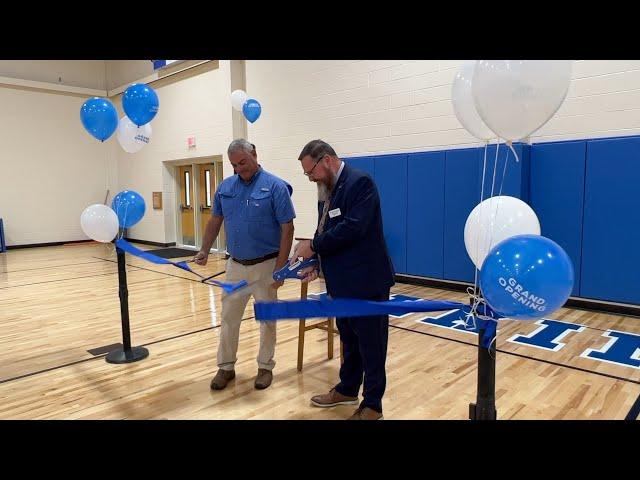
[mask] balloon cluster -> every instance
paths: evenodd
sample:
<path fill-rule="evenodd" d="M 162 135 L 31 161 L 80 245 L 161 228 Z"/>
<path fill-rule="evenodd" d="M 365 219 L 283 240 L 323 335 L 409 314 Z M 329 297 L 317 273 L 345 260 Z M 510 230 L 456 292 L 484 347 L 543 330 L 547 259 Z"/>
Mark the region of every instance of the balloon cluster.
<path fill-rule="evenodd" d="M 146 209 L 146 205 L 142 196 L 137 192 L 130 190 L 124 190 L 117 194 L 112 201 L 111 207 L 101 204 L 93 204 L 86 208 L 82 213 L 80 219 L 81 227 L 84 233 L 93 240 L 103 243 L 111 242 L 118 234 L 120 228 L 130 228 L 139 222 L 143 217 Z"/>
<path fill-rule="evenodd" d="M 469 256 L 480 273 L 479 283 L 484 300 L 473 289 L 474 308 L 484 301 L 500 316 L 520 320 L 533 320 L 549 314 L 561 307 L 567 300 L 573 288 L 574 272 L 570 258 L 558 244 L 542 236 L 539 220 L 529 205 L 516 198 L 501 195 L 501 186 L 499 194 L 480 202 L 468 216 L 464 230 L 465 245 Z M 486 142 L 493 138 L 502 139 L 513 149 L 512 142 L 527 138 L 549 121 L 561 106 L 568 92 L 571 76 L 572 61 L 544 60 L 505 60 L 495 61 L 481 60 L 464 63 L 455 77 L 452 87 L 452 101 L 455 115 L 466 130 L 475 137 Z"/>
<path fill-rule="evenodd" d="M 571 77 L 572 61 L 556 60 L 478 60 L 464 63 L 454 79 L 452 90 L 452 99 L 455 115 L 466 130 L 476 138 L 486 141 L 495 137 L 511 142 L 522 140 L 538 130 L 552 118 L 562 104 L 567 94 Z"/>
<path fill-rule="evenodd" d="M 231 94 L 232 107 L 238 111 L 242 111 L 244 116 L 249 122 L 253 123 L 260 117 L 262 109 L 260 103 L 256 100 L 252 98 L 249 98 L 246 92 L 242 90 L 234 90 Z"/>
<path fill-rule="evenodd" d="M 549 314 L 561 307 L 567 300 L 573 288 L 574 274 L 572 263 L 565 251 L 553 241 L 540 235 L 540 223 L 533 209 L 520 199 L 508 196 L 495 196 L 485 200 L 475 207 L 467 218 L 464 230 L 465 247 L 469 256 L 480 272 L 480 288 L 488 305 L 501 316 L 519 320 L 533 320 Z"/>
<path fill-rule="evenodd" d="M 137 83 L 129 86 L 125 91 L 122 97 L 122 105 L 126 115 L 119 120 L 116 109 L 112 102 L 105 98 L 94 97 L 83 103 L 80 112 L 81 122 L 85 129 L 93 136 L 104 143 L 117 129 L 117 139 L 122 148 L 129 153 L 137 152 L 150 142 L 152 135 L 151 121 L 157 114 L 159 107 L 159 100 L 155 91 L 148 85 Z"/>

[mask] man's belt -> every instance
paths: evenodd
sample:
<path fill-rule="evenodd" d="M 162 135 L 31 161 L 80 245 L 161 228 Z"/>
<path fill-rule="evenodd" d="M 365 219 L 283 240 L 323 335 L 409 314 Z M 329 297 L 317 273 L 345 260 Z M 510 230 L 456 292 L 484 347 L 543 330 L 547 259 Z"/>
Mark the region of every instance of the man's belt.
<path fill-rule="evenodd" d="M 261 263 L 265 261 L 273 258 L 277 258 L 279 254 L 278 252 L 274 252 L 265 256 L 253 259 L 245 260 L 235 259 L 237 258 L 232 257 L 232 260 L 240 264 L 247 266 L 255 265 Z"/>

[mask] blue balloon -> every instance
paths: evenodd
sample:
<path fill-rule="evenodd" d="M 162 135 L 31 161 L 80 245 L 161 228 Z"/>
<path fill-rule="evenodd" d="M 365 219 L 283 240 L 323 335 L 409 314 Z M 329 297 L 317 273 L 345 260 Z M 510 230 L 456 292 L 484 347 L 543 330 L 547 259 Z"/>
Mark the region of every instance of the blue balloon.
<path fill-rule="evenodd" d="M 489 253 L 482 265 L 480 273 L 480 287 L 487 302 L 492 309 L 504 317 L 521 320 L 532 320 L 540 318 L 553 312 L 564 305 L 572 290 L 574 281 L 574 272 L 571 260 L 563 249 L 550 239 L 537 235 L 517 235 L 498 243 Z"/>
<path fill-rule="evenodd" d="M 138 126 L 144 125 L 150 122 L 157 114 L 159 107 L 159 100 L 155 91 L 150 87 L 144 84 L 139 84 L 135 83 L 128 87 L 123 94 L 122 101 L 123 108 L 127 116 L 132 122 Z"/>
<path fill-rule="evenodd" d="M 253 123 L 260 117 L 261 113 L 261 105 L 257 100 L 253 99 L 247 99 L 243 105 L 243 113 L 246 119 Z"/>
<path fill-rule="evenodd" d="M 113 199 L 112 204 L 112 208 L 117 215 L 120 227 L 125 228 L 129 228 L 135 225 L 143 218 L 146 207 L 143 197 L 137 192 L 130 190 L 124 190 L 116 195 Z"/>
<path fill-rule="evenodd" d="M 91 135 L 101 141 L 108 139 L 116 130 L 118 125 L 118 114 L 112 102 L 104 98 L 94 97 L 84 102 L 80 111 L 80 118 L 83 126 Z"/>

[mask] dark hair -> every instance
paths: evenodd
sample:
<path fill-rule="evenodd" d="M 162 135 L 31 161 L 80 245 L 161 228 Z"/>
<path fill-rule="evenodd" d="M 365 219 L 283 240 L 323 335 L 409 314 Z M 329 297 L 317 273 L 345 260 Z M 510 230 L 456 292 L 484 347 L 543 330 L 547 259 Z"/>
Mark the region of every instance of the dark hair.
<path fill-rule="evenodd" d="M 308 155 L 312 157 L 316 162 L 323 156 L 327 154 L 334 157 L 338 157 L 334 149 L 327 143 L 320 139 L 316 139 L 311 141 L 307 143 L 297 159 L 301 161 L 304 157 Z"/>

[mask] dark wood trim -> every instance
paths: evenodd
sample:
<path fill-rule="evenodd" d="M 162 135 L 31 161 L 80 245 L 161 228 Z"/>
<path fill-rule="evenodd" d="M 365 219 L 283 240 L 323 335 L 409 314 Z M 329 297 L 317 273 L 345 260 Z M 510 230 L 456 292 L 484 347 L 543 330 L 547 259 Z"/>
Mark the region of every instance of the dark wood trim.
<path fill-rule="evenodd" d="M 620 304 L 590 299 L 572 297 L 566 302 L 565 306 L 577 309 L 623 315 L 628 316 L 640 317 L 640 305 L 624 304 Z"/>
<path fill-rule="evenodd" d="M 68 244 L 72 244 L 90 242 L 95 242 L 89 238 L 88 240 L 78 240 L 59 242 L 53 242 L 33 244 L 11 245 L 12 246 L 7 245 L 7 250 L 11 249 L 32 248 L 41 247 L 56 246 L 60 246 Z"/>
<path fill-rule="evenodd" d="M 15 245 L 7 246 L 7 249 L 35 248 L 37 247 L 60 246 L 70 244 L 87 243 L 94 242 L 94 240 L 89 239 L 87 240 L 77 240 L 61 242 L 51 242 L 45 243 L 31 244 Z M 172 247 L 176 245 L 176 242 L 165 243 L 155 242 L 143 240 L 133 239 L 126 237 L 125 236 L 125 240 L 136 243 L 154 246 L 163 247 Z"/>
<path fill-rule="evenodd" d="M 176 242 L 164 243 L 157 242 L 142 240 L 134 239 L 126 237 L 124 238 L 129 242 L 137 243 L 142 244 L 161 247 L 171 247 L 176 246 Z"/>
<path fill-rule="evenodd" d="M 584 310 L 601 312 L 636 317 L 640 317 L 640 305 L 614 303 L 586 298 L 570 297 L 567 301 L 565 305 L 567 307 Z M 468 287 L 474 285 L 471 283 L 450 281 L 439 279 L 400 274 L 396 274 L 395 277 L 396 282 L 460 292 L 465 292 Z"/>
<path fill-rule="evenodd" d="M 399 274 L 395 274 L 395 281 L 398 282 L 429 287 L 454 291 L 465 292 L 468 287 L 473 285 L 472 284 L 463 282 L 458 282 L 439 279 L 435 279 L 428 277 L 422 277 Z"/>

